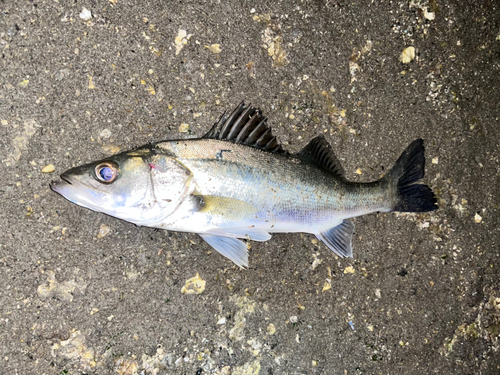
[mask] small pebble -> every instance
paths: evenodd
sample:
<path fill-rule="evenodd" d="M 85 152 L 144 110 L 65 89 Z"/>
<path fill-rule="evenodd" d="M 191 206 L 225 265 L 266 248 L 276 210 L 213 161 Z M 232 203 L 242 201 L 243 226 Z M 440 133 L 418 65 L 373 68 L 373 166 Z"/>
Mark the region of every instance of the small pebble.
<path fill-rule="evenodd" d="M 222 51 L 219 44 L 213 44 L 209 46 L 207 45 L 204 46 L 212 52 L 212 53 L 217 54 L 218 54 Z"/>
<path fill-rule="evenodd" d="M 331 289 L 331 282 L 327 279 L 324 284 L 322 290 L 322 292 L 324 292 L 330 289 Z"/>
<path fill-rule="evenodd" d="M 101 239 L 106 236 L 111 232 L 111 228 L 108 226 L 104 224 L 101 224 L 99 231 L 96 237 L 99 239 Z"/>
<path fill-rule="evenodd" d="M 435 14 L 434 12 L 430 12 L 426 9 L 428 8 L 425 8 L 423 9 L 424 13 L 424 18 L 426 18 L 428 20 L 434 20 L 435 18 Z"/>
<path fill-rule="evenodd" d="M 189 124 L 185 123 L 181 123 L 179 127 L 179 132 L 181 133 L 185 133 L 189 131 Z"/>
<path fill-rule="evenodd" d="M 196 276 L 187 280 L 181 291 L 184 294 L 200 294 L 205 290 L 206 282 L 206 281 L 201 279 L 198 273 Z"/>
<path fill-rule="evenodd" d="M 100 132 L 100 136 L 101 138 L 105 138 L 106 139 L 111 137 L 112 136 L 112 132 L 108 129 L 106 129 L 108 128 L 104 129 Z"/>
<path fill-rule="evenodd" d="M 415 57 L 415 48 L 412 46 L 405 48 L 402 52 L 399 59 L 402 63 L 406 64 L 412 61 Z"/>
<path fill-rule="evenodd" d="M 53 173 L 55 170 L 55 166 L 52 164 L 50 164 L 42 168 L 41 172 L 44 173 Z"/>
<path fill-rule="evenodd" d="M 343 272 L 346 274 L 349 273 L 355 273 L 355 269 L 351 266 L 349 266 L 345 268 Z"/>
<path fill-rule="evenodd" d="M 92 17 L 91 11 L 85 8 L 83 8 L 81 13 L 79 15 L 82 20 L 86 21 L 91 19 Z"/>

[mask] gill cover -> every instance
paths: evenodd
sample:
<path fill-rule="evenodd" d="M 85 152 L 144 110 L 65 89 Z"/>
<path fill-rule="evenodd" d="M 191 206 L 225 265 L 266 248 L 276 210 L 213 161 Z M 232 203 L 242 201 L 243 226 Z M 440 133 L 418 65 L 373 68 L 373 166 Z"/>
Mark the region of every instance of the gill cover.
<path fill-rule="evenodd" d="M 175 159 L 167 155 L 160 154 L 148 148 L 142 148 L 115 155 L 109 158 L 70 169 L 61 175 L 62 180 L 51 184 L 53 190 L 75 204 L 125 220 L 141 226 L 155 226 L 175 211 L 185 197 L 192 193 L 195 187 L 191 183 L 192 175 L 190 171 Z"/>
<path fill-rule="evenodd" d="M 161 154 L 157 154 L 148 159 L 148 165 L 150 169 L 150 174 L 152 193 L 153 198 L 158 208 L 160 208 L 161 215 L 152 223 L 150 222 L 142 225 L 152 226 L 159 223 L 165 218 L 169 216 L 176 210 L 186 197 L 190 196 L 195 189 L 195 185 L 191 183 L 193 176 L 191 171 L 174 158 L 166 156 Z"/>

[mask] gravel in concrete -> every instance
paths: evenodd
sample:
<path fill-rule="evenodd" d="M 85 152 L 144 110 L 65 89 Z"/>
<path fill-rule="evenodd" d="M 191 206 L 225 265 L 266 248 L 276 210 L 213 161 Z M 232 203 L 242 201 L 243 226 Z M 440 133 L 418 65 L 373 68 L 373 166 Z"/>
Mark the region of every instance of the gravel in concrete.
<path fill-rule="evenodd" d="M 496 1 L 239 1 L 128 1 L 3 0 L 0 5 L 0 142 L 1 146 L 0 181 L 0 373 L 5 374 L 402 374 L 500 374 L 499 198 L 500 8 Z M 298 151 L 317 134 L 325 134 L 352 181 L 371 181 L 387 171 L 407 145 L 419 136 L 425 140 L 427 161 L 425 182 L 436 192 L 441 210 L 423 214 L 375 214 L 355 219 L 354 259 L 340 259 L 310 235 L 280 234 L 265 243 L 252 242 L 249 270 L 240 270 L 194 235 L 141 228 L 69 203 L 49 189 L 48 183 L 68 168 L 152 141 L 203 135 L 226 109 L 234 108 L 242 99 L 262 108 L 286 150 Z M 202 293 L 181 293 L 186 281 L 199 275 L 194 290 Z"/>

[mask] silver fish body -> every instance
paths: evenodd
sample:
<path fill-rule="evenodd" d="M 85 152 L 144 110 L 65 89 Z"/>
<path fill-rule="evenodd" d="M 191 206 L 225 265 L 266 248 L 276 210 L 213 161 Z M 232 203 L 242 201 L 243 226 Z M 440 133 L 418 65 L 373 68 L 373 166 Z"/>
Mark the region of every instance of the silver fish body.
<path fill-rule="evenodd" d="M 344 219 L 376 211 L 390 211 L 391 198 L 380 182 L 365 184 L 353 184 L 296 157 L 266 152 L 256 148 L 209 139 L 200 139 L 189 141 L 171 141 L 158 144 L 158 148 L 168 151 L 175 155 L 176 159 L 192 172 L 196 186 L 196 195 L 208 197 L 207 209 L 197 210 L 199 203 L 196 199 L 186 200 L 164 225 L 166 229 L 192 232 L 194 220 L 198 233 L 227 230 L 229 236 L 233 228 L 240 228 L 253 240 L 252 232 L 261 231 L 270 232 L 303 232 L 316 233 L 330 228 Z"/>
<path fill-rule="evenodd" d="M 259 111 L 241 104 L 228 118 L 223 117 L 204 138 L 159 142 L 113 156 L 107 159 L 71 169 L 62 175 L 62 181 L 52 183 L 51 188 L 76 204 L 140 225 L 176 231 L 197 233 L 214 248 L 241 267 L 248 266 L 247 246 L 240 239 L 263 241 L 270 239 L 270 233 L 285 232 L 304 232 L 314 234 L 339 256 L 352 256 L 351 239 L 354 227 L 348 218 L 379 211 L 430 211 L 437 208 L 434 195 L 426 185 L 413 184 L 424 175 L 424 152 L 422 140 L 414 141 L 402 155 L 392 170 L 380 180 L 369 183 L 354 183 L 346 180 L 341 167 L 329 145 L 322 137 L 314 138 L 301 152 L 292 155 L 282 150 Z"/>

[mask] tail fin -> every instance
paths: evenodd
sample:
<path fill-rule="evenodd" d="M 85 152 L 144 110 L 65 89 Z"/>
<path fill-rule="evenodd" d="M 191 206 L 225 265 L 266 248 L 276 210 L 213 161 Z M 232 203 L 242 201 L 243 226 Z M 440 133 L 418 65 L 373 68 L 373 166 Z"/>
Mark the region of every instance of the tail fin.
<path fill-rule="evenodd" d="M 401 155 L 394 166 L 386 177 L 389 181 L 389 185 L 395 187 L 397 191 L 396 195 L 397 199 L 393 211 L 410 212 L 423 212 L 432 211 L 438 209 L 435 196 L 431 189 L 426 185 L 412 184 L 424 177 L 424 172 L 425 162 L 423 140 L 417 139 L 411 143 Z"/>

